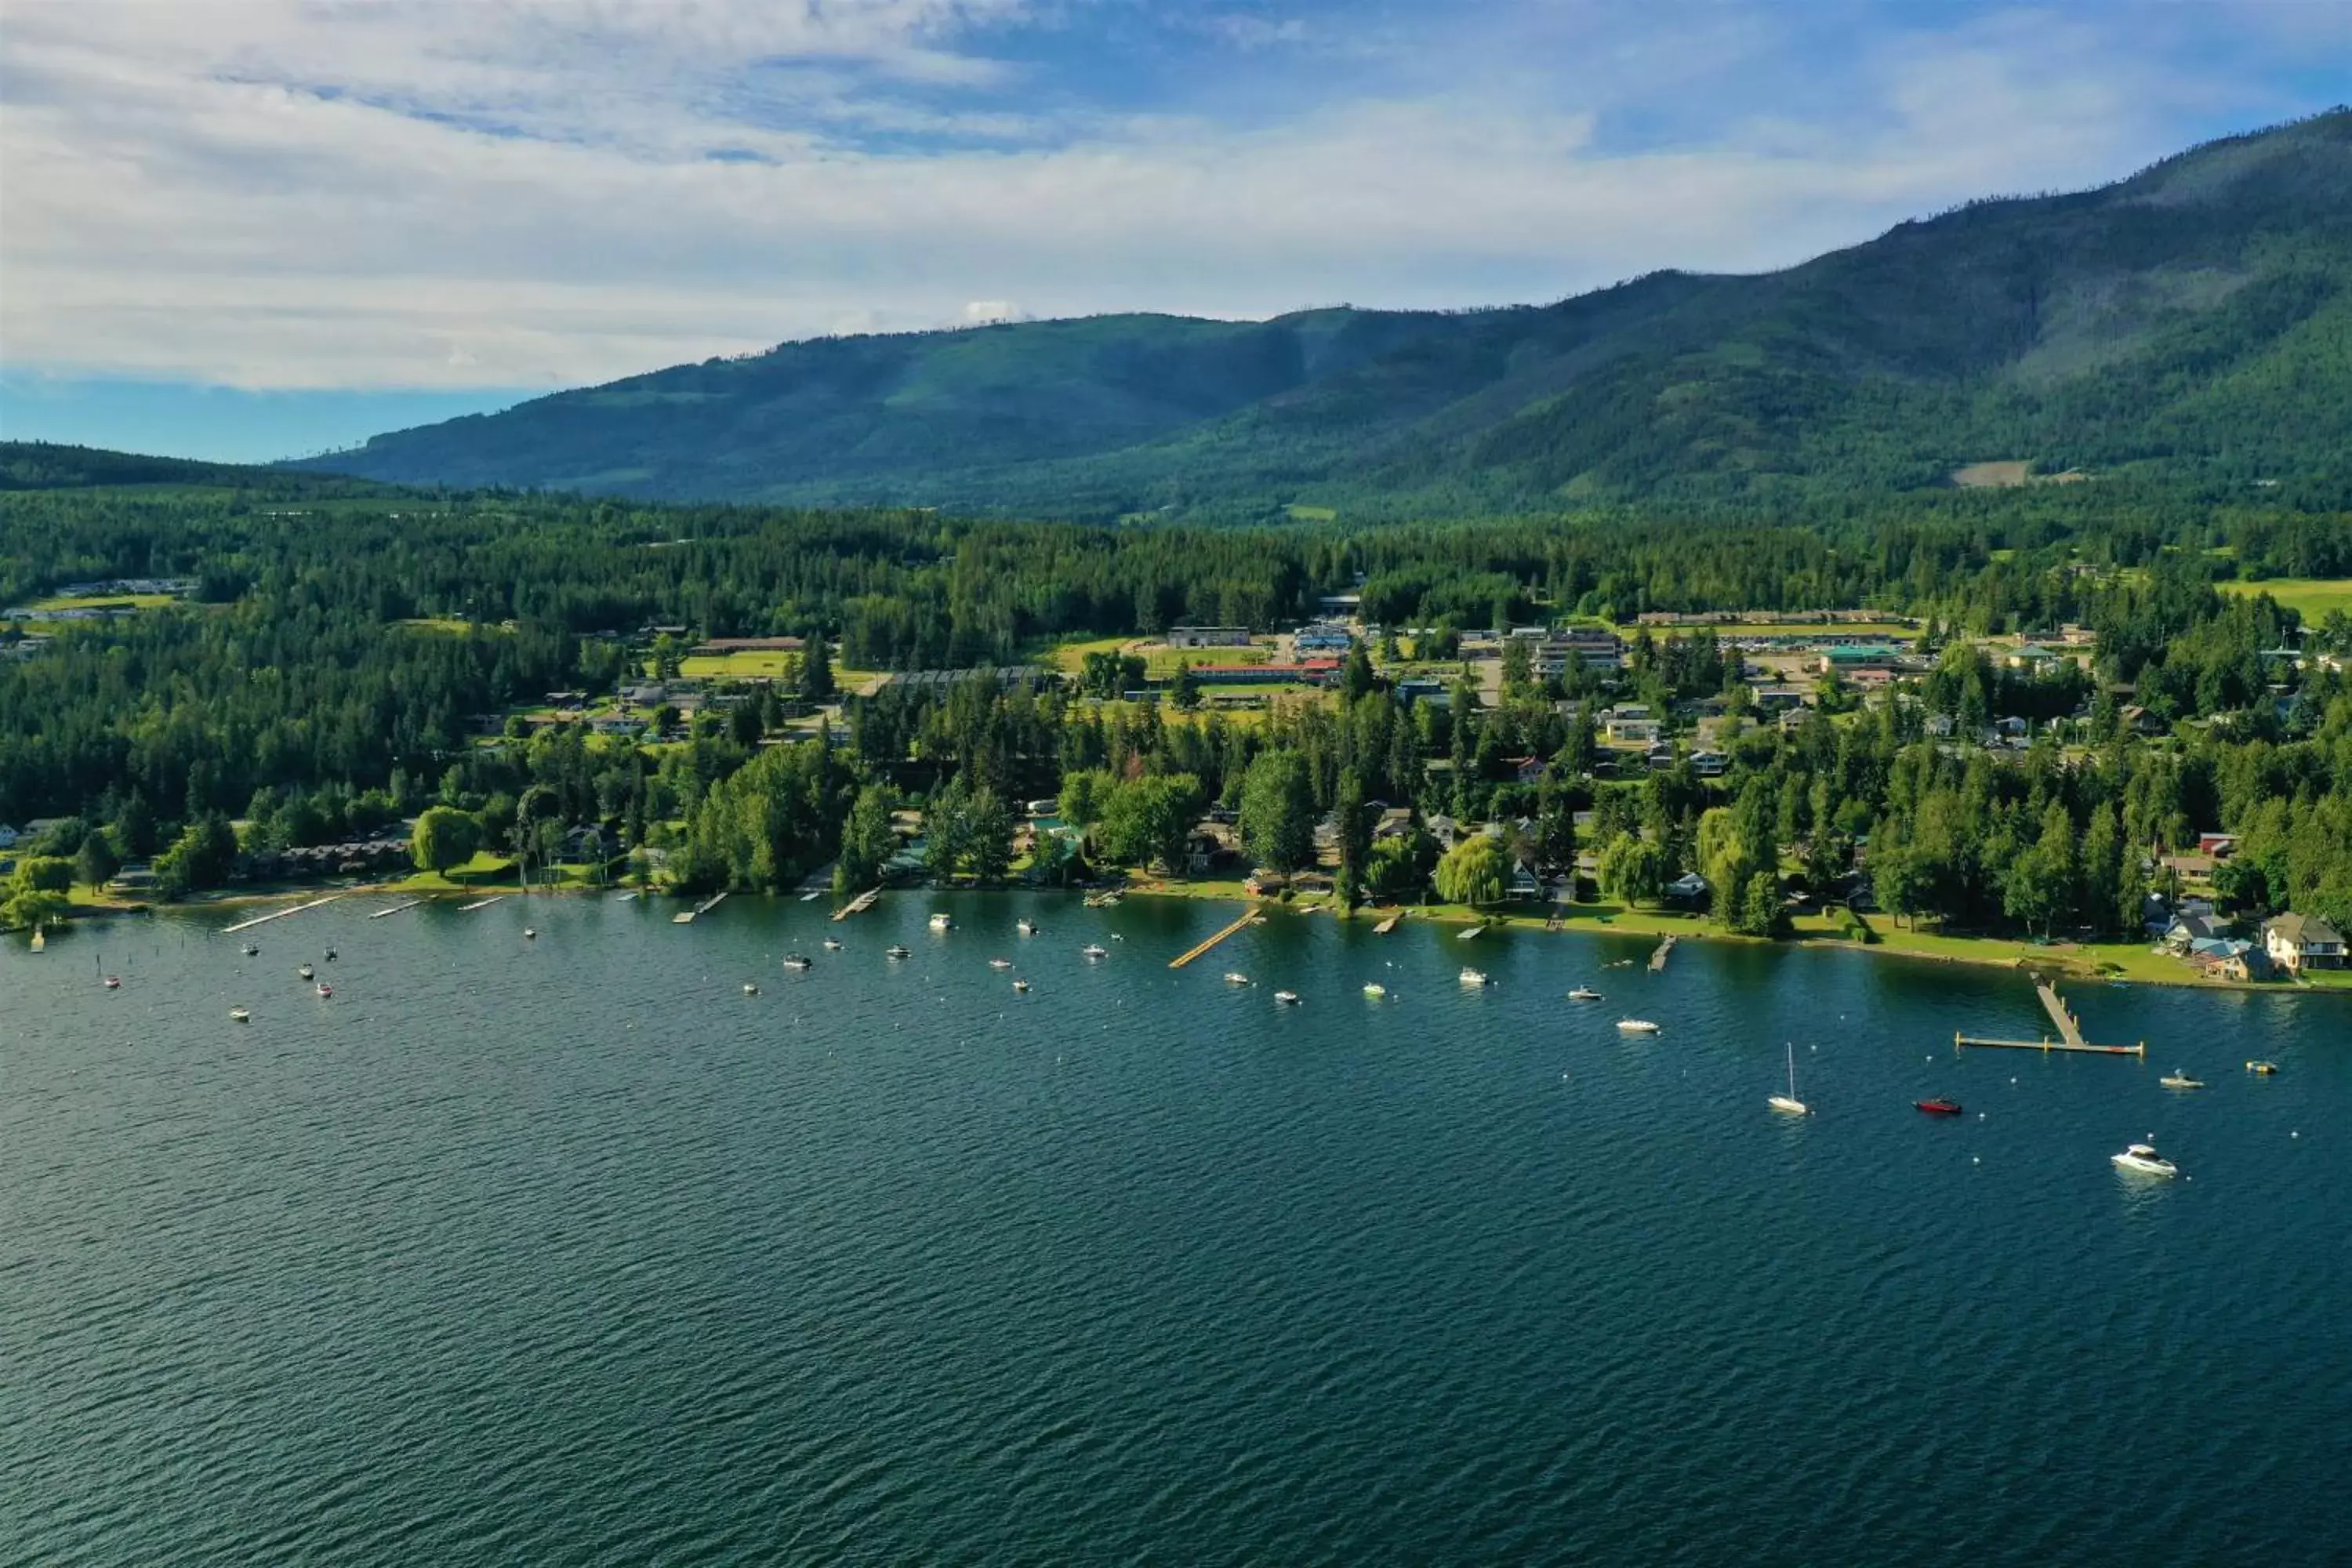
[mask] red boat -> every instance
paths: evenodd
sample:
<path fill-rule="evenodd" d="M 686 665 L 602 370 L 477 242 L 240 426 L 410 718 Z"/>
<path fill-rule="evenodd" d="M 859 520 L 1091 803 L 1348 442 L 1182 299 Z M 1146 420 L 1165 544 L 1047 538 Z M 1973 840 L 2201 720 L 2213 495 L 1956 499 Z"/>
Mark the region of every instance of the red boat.
<path fill-rule="evenodd" d="M 1958 1102 L 1950 1100 L 1938 1098 L 1915 1101 L 1916 1109 L 1926 1113 L 1939 1115 L 1958 1115 L 1962 1113 L 1963 1107 Z"/>

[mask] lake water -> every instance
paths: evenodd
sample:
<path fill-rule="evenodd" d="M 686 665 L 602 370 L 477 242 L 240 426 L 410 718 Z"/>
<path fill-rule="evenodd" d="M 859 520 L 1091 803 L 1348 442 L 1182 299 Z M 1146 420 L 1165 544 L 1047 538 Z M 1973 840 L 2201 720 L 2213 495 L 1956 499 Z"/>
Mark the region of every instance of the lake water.
<path fill-rule="evenodd" d="M 2041 1013 L 2021 977 L 1850 954 L 1685 942 L 1664 974 L 1602 965 L 1647 943 L 1529 932 L 1477 939 L 1279 915 L 1179 973 L 1166 960 L 1234 916 L 1230 905 L 901 894 L 837 927 L 815 906 L 736 900 L 685 928 L 663 907 L 572 898 L 366 918 L 362 898 L 226 938 L 219 913 L 122 922 L 0 955 L 0 1562 L 49 1564 L 1568 1562 L 1799 1563 L 2342 1563 L 2352 1551 L 2352 1005 L 2323 998 L 2084 986 L 2069 994 L 2093 1039 L 2151 1042 L 2147 1061 L 1951 1049 L 1953 1032 L 2038 1037 Z M 2107 1156 L 2152 1132 L 2184 1180 L 2125 1177 Z M 1787 1041 L 1813 1117 L 1775 1117 Z M 335 944 L 328 1002 L 293 973 Z M 1964 1118 L 1923 1117 L 1913 1099 L 1959 1098 Z M 2156 1081 L 2179 1065 L 2211 1083 L 2184 1095 Z M 1665 1025 L 1647 1042 L 1613 1028 L 1630 1012 Z"/>

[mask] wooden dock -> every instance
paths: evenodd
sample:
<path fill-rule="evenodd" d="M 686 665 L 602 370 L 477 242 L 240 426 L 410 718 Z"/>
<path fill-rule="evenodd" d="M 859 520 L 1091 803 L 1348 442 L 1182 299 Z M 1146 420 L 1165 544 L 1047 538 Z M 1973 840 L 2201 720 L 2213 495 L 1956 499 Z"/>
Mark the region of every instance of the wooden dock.
<path fill-rule="evenodd" d="M 420 906 L 425 900 L 420 899 L 409 900 L 393 907 L 372 912 L 367 918 L 371 920 L 380 920 Z"/>
<path fill-rule="evenodd" d="M 1255 922 L 1258 918 L 1258 907 L 1253 903 L 1240 917 L 1202 942 L 1171 961 L 1168 966 L 1171 969 L 1180 969 L 1209 952 L 1235 932 Z"/>
<path fill-rule="evenodd" d="M 2054 988 L 2048 981 L 2036 977 L 2034 984 L 2040 1000 L 2066 1043 L 2078 1047 L 2086 1043 L 2081 1030 L 2079 1021 L 2071 1012 Z"/>
<path fill-rule="evenodd" d="M 726 889 L 713 895 L 692 910 L 680 912 L 673 916 L 673 923 L 681 924 L 692 923 L 698 916 L 709 912 L 729 896 Z"/>
<path fill-rule="evenodd" d="M 492 905 L 509 896 L 505 894 L 495 894 L 461 906 L 457 912 L 471 912 Z"/>
<path fill-rule="evenodd" d="M 343 895 L 336 894 L 305 903 L 249 919 L 221 930 L 220 934 L 234 934 L 272 921 L 305 912 L 335 901 Z"/>
<path fill-rule="evenodd" d="M 857 895 L 831 916 L 832 920 L 840 921 L 870 909 L 878 900 L 883 890 L 882 887 L 877 886 Z"/>
<path fill-rule="evenodd" d="M 1406 918 L 1409 911 L 1406 908 L 1401 907 L 1375 925 L 1374 935 L 1386 935 L 1395 930 Z"/>
<path fill-rule="evenodd" d="M 2075 1040 L 2053 1040 L 2047 1037 L 2037 1040 L 2020 1040 L 1971 1037 L 1956 1032 L 1955 1048 L 1984 1047 L 2033 1050 L 2048 1053 L 2069 1053 L 2145 1058 L 2147 1047 L 2144 1041 L 2133 1046 L 2104 1046 Z"/>
<path fill-rule="evenodd" d="M 1672 935 L 1666 935 L 1652 954 L 1648 962 L 1648 969 L 1653 972 L 1662 972 L 1666 966 L 1668 958 L 1675 947 L 1678 939 Z"/>

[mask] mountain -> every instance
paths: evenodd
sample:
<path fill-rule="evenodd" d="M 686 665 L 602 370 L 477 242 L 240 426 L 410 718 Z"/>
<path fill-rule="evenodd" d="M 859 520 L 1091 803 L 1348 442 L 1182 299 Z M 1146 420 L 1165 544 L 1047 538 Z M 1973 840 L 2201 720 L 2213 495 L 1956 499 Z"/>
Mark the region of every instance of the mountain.
<path fill-rule="evenodd" d="M 394 482 L 549 488 L 674 499 L 909 504 L 1081 517 L 1159 513 L 1236 517 L 1327 508 L 1359 516 L 1522 510 L 1629 499 L 1700 503 L 2052 477 L 2139 475 L 2202 488 L 2315 484 L 2337 505 L 2352 472 L 2352 117 L 2344 110 L 2197 148 L 2095 192 L 1979 202 L 1781 272 L 1748 277 L 1664 272 L 1549 306 L 1455 313 L 1322 310 L 1247 323 L 1138 314 L 792 342 L 755 356 L 682 366 L 374 439 L 303 466 Z"/>

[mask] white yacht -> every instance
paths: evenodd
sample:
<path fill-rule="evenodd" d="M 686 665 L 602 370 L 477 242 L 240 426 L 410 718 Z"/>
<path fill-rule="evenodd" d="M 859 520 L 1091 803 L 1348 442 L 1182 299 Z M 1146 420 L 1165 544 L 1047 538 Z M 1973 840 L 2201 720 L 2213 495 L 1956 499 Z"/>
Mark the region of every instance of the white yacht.
<path fill-rule="evenodd" d="M 1458 979 L 1461 985 L 1467 987 L 1482 987 L 1491 983 L 1485 972 L 1472 967 L 1465 966 L 1459 973 Z"/>
<path fill-rule="evenodd" d="M 1654 1035 L 1659 1032 L 1661 1026 L 1654 1021 L 1628 1017 L 1620 1020 L 1616 1026 L 1622 1032 L 1632 1034 Z"/>
<path fill-rule="evenodd" d="M 1363 993 L 1368 998 L 1376 999 L 1385 998 L 1387 993 L 1384 985 L 1375 983 L 1368 983 L 1362 988 Z"/>
<path fill-rule="evenodd" d="M 786 955 L 782 962 L 783 969 L 804 972 L 813 966 L 813 961 L 804 955 L 795 953 Z"/>
<path fill-rule="evenodd" d="M 1001 957 L 997 957 L 988 960 L 989 967 L 995 970 L 1007 970 L 1013 966 L 1011 960 Z"/>
<path fill-rule="evenodd" d="M 1016 929 L 1019 934 L 1024 937 L 1031 937 L 1039 933 L 1039 929 L 1034 922 L 1026 919 L 1022 919 L 1016 922 Z"/>
<path fill-rule="evenodd" d="M 2159 1177 L 2170 1177 L 2178 1174 L 2178 1168 L 2173 1163 L 2159 1156 L 2152 1144 L 2136 1142 L 2111 1157 L 2112 1163 L 2120 1169 Z"/>
<path fill-rule="evenodd" d="M 825 951 L 840 951 L 844 945 L 840 940 L 829 937 L 824 939 L 822 944 Z"/>
<path fill-rule="evenodd" d="M 1286 990 L 1279 990 L 1275 993 L 1274 999 L 1277 1005 L 1297 1005 L 1300 1000 L 1297 994 Z"/>
<path fill-rule="evenodd" d="M 1768 1104 L 1777 1111 L 1796 1115 L 1810 1115 L 1809 1107 L 1796 1096 L 1793 1071 L 1793 1045 L 1791 1041 L 1788 1047 L 1788 1092 L 1784 1095 L 1774 1095 L 1769 1098 Z"/>
<path fill-rule="evenodd" d="M 1089 943 L 1081 950 L 1081 956 L 1089 960 L 1100 960 L 1108 957 L 1108 950 L 1098 944 Z"/>
<path fill-rule="evenodd" d="M 1580 985 L 1567 993 L 1568 999 L 1580 1001 L 1597 1001 L 1601 999 L 1601 994 L 1589 986 Z"/>
<path fill-rule="evenodd" d="M 929 922 L 929 929 L 933 931 L 945 931 L 951 929 L 953 923 L 951 918 L 947 912 L 941 911 L 930 915 Z"/>
<path fill-rule="evenodd" d="M 239 1005 L 229 1010 L 230 1020 L 241 1024 L 249 1023 L 251 1016 L 249 1010 Z"/>
<path fill-rule="evenodd" d="M 904 960 L 910 957 L 910 951 L 901 944 L 893 944 L 886 950 L 886 958 L 892 960 Z"/>
<path fill-rule="evenodd" d="M 2173 1074 L 2165 1076 L 2158 1080 L 2163 1087 L 2178 1089 L 2192 1089 L 2206 1087 L 2204 1082 L 2189 1075 L 2185 1068 L 2177 1068 Z"/>
<path fill-rule="evenodd" d="M 1248 976 L 1239 972 L 1226 972 L 1223 978 L 1228 984 L 1238 986 L 1247 986 L 1252 984 Z"/>
<path fill-rule="evenodd" d="M 1013 989 L 1017 993 L 1027 993 L 1030 989 L 1030 982 L 1025 979 L 1016 978 L 1012 982 Z"/>

